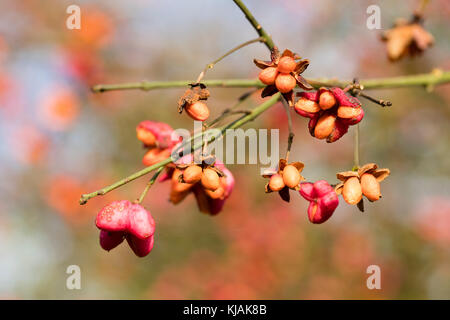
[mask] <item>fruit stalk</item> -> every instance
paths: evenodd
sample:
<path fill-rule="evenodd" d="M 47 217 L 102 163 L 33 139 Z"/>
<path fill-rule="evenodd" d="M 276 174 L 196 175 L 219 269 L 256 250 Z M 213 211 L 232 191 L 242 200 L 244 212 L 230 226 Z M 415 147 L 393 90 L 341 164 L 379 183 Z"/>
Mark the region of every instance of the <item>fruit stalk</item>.
<path fill-rule="evenodd" d="M 435 70 L 435 71 L 428 73 L 396 77 L 363 79 L 358 81 L 364 88 L 364 90 L 383 89 L 392 89 L 408 87 L 424 87 L 429 88 L 441 84 L 450 83 L 450 71 Z M 93 87 L 92 91 L 96 93 L 119 90 L 142 90 L 146 91 L 158 89 L 180 88 L 184 88 L 193 82 L 187 79 L 183 81 L 146 81 L 117 84 L 100 84 Z M 267 86 L 257 79 L 218 79 L 214 80 L 206 80 L 202 82 L 208 87 L 250 88 L 262 88 Z M 321 87 L 335 87 L 344 88 L 353 83 L 352 80 L 343 80 L 323 78 L 316 79 L 306 79 L 310 85 L 317 89 Z"/>

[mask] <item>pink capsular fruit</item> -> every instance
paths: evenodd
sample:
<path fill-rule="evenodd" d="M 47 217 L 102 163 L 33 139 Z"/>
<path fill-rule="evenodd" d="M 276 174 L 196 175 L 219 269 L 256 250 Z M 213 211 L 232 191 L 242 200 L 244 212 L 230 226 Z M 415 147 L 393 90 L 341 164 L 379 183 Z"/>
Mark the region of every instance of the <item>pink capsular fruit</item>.
<path fill-rule="evenodd" d="M 337 118 L 337 119 L 335 122 L 335 126 L 333 130 L 329 136 L 328 136 L 326 141 L 329 143 L 335 142 L 348 132 L 349 125 L 344 121 L 342 120 L 344 119 Z"/>
<path fill-rule="evenodd" d="M 137 237 L 131 234 L 127 234 L 126 237 L 128 243 L 133 252 L 139 257 L 144 257 L 150 253 L 153 248 L 154 242 L 154 236 L 150 236 L 150 237 L 144 239 L 140 239 Z"/>
<path fill-rule="evenodd" d="M 149 211 L 148 212 L 145 208 L 138 204 L 131 204 L 128 211 L 128 215 L 129 223 L 127 231 L 137 237 L 141 239 L 145 239 L 153 235 L 155 231 L 155 222 Z"/>
<path fill-rule="evenodd" d="M 308 209 L 308 217 L 311 222 L 315 224 L 320 224 L 328 220 L 332 215 L 339 204 L 339 200 L 337 195 L 334 190 L 327 181 L 323 180 L 319 180 L 313 184 L 311 183 L 302 183 L 299 192 L 304 198 L 310 202 Z"/>
<path fill-rule="evenodd" d="M 97 214 L 96 221 L 96 225 L 99 229 L 107 231 L 115 232 L 120 231 L 127 231 L 129 223 L 128 212 L 131 205 L 132 205 L 130 201 L 126 200 L 122 200 L 120 201 L 115 201 L 106 206 Z"/>
<path fill-rule="evenodd" d="M 316 197 L 315 191 L 313 183 L 307 182 L 303 182 L 305 183 L 301 183 L 300 186 L 299 192 L 306 200 L 310 201 L 314 201 L 314 200 Z"/>
<path fill-rule="evenodd" d="M 204 190 L 200 186 L 196 186 L 193 190 L 197 201 L 198 206 L 200 211 L 211 215 L 215 215 L 220 213 L 226 201 L 231 194 L 233 190 L 235 183 L 234 177 L 231 172 L 225 167 L 223 163 L 218 160 L 215 165 L 222 170 L 226 177 L 222 186 L 224 187 L 224 194 L 222 198 L 218 199 L 213 199 L 207 196 Z"/>
<path fill-rule="evenodd" d="M 155 222 L 149 211 L 139 204 L 133 204 L 126 199 L 121 201 L 115 201 L 103 208 L 98 214 L 96 220 L 96 224 L 100 230 L 100 244 L 103 249 L 109 251 L 121 244 L 125 238 L 135 254 L 140 257 L 146 256 L 153 249 L 153 237 L 155 230 Z"/>
<path fill-rule="evenodd" d="M 100 232 L 100 244 L 103 249 L 107 251 L 109 251 L 113 249 L 123 242 L 123 241 L 125 237 L 125 233 L 123 232 L 114 232 L 102 230 Z"/>
<path fill-rule="evenodd" d="M 144 120 L 138 124 L 137 129 L 138 131 L 143 130 L 147 131 L 153 134 L 158 144 L 158 147 L 164 149 L 173 146 L 177 141 L 172 141 L 172 136 L 173 130 L 171 126 L 165 123 L 156 121 Z"/>

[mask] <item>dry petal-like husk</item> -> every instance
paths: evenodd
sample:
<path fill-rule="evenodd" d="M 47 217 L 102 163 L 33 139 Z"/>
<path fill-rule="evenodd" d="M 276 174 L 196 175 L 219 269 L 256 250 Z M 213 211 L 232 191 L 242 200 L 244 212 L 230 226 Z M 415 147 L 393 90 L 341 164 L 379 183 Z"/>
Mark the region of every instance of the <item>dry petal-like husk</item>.
<path fill-rule="evenodd" d="M 363 197 L 357 204 L 357 208 L 362 212 L 364 212 L 364 202 Z"/>
<path fill-rule="evenodd" d="M 296 67 L 294 71 L 295 74 L 299 74 L 303 73 L 306 70 L 310 63 L 308 59 L 305 59 L 298 62 Z"/>
<path fill-rule="evenodd" d="M 377 165 L 374 163 L 368 163 L 359 168 L 358 171 L 359 176 L 363 176 L 362 175 L 367 172 L 370 173 L 373 171 L 377 169 Z"/>
<path fill-rule="evenodd" d="M 253 61 L 257 67 L 261 68 L 262 69 L 266 69 L 268 67 L 274 66 L 273 65 L 272 61 L 267 61 L 256 59 L 253 60 Z"/>
<path fill-rule="evenodd" d="M 299 74 L 295 73 L 294 75 L 294 79 L 295 77 L 297 83 L 301 88 L 305 90 L 310 90 L 314 88 L 307 82 L 305 78 L 304 78 Z"/>
<path fill-rule="evenodd" d="M 387 178 L 390 174 L 390 170 L 387 168 L 381 168 L 383 169 L 378 169 L 371 173 L 374 175 L 378 182 L 380 182 Z"/>
<path fill-rule="evenodd" d="M 337 184 L 335 187 L 335 191 L 337 195 L 338 195 L 342 194 L 342 190 L 343 190 L 344 183 L 340 182 L 342 183 Z"/>
<path fill-rule="evenodd" d="M 185 91 L 185 92 L 178 102 L 178 112 L 181 113 L 186 106 L 188 104 L 192 104 L 200 100 L 206 100 L 210 95 L 209 91 L 207 90 L 205 85 L 203 84 L 200 84 L 196 85 L 191 85 L 191 88 Z"/>
<path fill-rule="evenodd" d="M 353 177 L 359 177 L 359 176 L 358 172 L 352 171 L 347 171 L 343 172 L 340 172 L 336 174 L 337 178 L 342 181 L 345 182 L 348 178 Z"/>
<path fill-rule="evenodd" d="M 285 49 L 282 54 L 281 57 L 283 57 L 287 56 L 292 58 L 296 58 L 295 57 L 294 53 L 290 50 L 289 49 Z"/>
<path fill-rule="evenodd" d="M 261 97 L 264 98 L 272 95 L 278 92 L 278 90 L 275 85 L 267 85 L 263 90 L 261 94 Z"/>
<path fill-rule="evenodd" d="M 284 187 L 283 189 L 279 191 L 279 194 L 282 199 L 283 200 L 287 202 L 290 202 L 290 196 L 289 189 L 288 187 Z"/>

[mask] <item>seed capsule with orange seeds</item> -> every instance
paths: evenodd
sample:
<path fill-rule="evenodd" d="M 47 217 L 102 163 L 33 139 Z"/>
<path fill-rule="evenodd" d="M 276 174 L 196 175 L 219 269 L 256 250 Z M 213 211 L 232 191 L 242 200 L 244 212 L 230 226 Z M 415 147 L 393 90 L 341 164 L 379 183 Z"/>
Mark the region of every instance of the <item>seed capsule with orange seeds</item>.
<path fill-rule="evenodd" d="M 344 183 L 342 194 L 344 199 L 348 204 L 355 205 L 359 203 L 360 200 L 361 202 L 362 196 L 362 190 L 360 182 L 358 177 L 349 177 Z"/>
<path fill-rule="evenodd" d="M 289 194 L 289 189 L 298 190 L 300 182 L 304 179 L 301 174 L 304 167 L 304 164 L 300 162 L 295 162 L 288 164 L 285 159 L 280 159 L 277 170 L 272 169 L 264 172 L 263 177 L 265 178 L 269 178 L 269 182 L 265 185 L 265 189 L 266 193 L 278 192 L 283 200 L 289 202 L 290 197 Z"/>
<path fill-rule="evenodd" d="M 220 179 L 218 173 L 214 170 L 210 168 L 203 169 L 203 173 L 201 179 L 201 183 L 204 188 L 208 190 L 215 191 L 220 185 Z"/>
<path fill-rule="evenodd" d="M 198 101 L 192 104 L 188 104 L 185 106 L 185 110 L 190 117 L 195 120 L 200 121 L 204 121 L 208 119 L 210 114 L 209 108 L 208 107 L 205 103 L 201 101 Z"/>
<path fill-rule="evenodd" d="M 308 68 L 309 60 L 305 59 L 301 61 L 301 57 L 289 50 L 285 50 L 281 54 L 276 47 L 271 52 L 271 60 L 269 61 L 254 59 L 255 65 L 263 70 L 259 73 L 259 78 L 261 82 L 267 85 L 261 93 L 261 97 L 266 97 L 271 96 L 277 92 L 281 92 L 290 106 L 294 106 L 294 99 L 293 90 L 297 85 L 304 90 L 310 90 L 314 88 L 300 75 Z"/>
<path fill-rule="evenodd" d="M 196 183 L 200 181 L 202 177 L 202 171 L 203 171 L 201 167 L 197 165 L 190 165 L 184 170 L 183 174 L 183 178 L 184 182 L 194 184 L 192 183 Z"/>
<path fill-rule="evenodd" d="M 300 182 L 302 177 L 298 169 L 293 165 L 287 165 L 283 170 L 283 180 L 285 184 L 288 188 L 294 189 L 298 186 Z"/>
<path fill-rule="evenodd" d="M 351 171 L 341 172 L 337 174 L 337 178 L 342 181 L 335 187 L 336 193 L 343 195 L 345 201 L 351 205 L 358 204 L 361 200 L 363 194 L 370 202 L 377 201 L 381 196 L 380 187 L 379 183 L 389 176 L 390 170 L 386 168 L 380 170 L 375 163 L 369 163 L 359 168 L 357 171 Z"/>
<path fill-rule="evenodd" d="M 258 77 L 261 82 L 267 85 L 272 85 L 274 84 L 278 74 L 278 72 L 277 68 L 273 67 L 269 67 L 265 69 L 264 69 L 260 72 Z"/>
<path fill-rule="evenodd" d="M 269 181 L 268 188 L 272 191 L 276 192 L 282 190 L 285 186 L 284 180 L 282 176 L 279 174 L 275 174 L 271 176 Z"/>

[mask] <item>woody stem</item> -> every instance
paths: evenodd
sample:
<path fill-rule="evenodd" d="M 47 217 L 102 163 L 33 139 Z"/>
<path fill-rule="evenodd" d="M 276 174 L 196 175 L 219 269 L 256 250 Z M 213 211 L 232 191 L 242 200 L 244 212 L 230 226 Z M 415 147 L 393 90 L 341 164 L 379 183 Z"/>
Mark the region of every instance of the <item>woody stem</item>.
<path fill-rule="evenodd" d="M 156 180 L 159 175 L 163 170 L 165 167 L 166 166 L 161 166 L 155 173 L 149 181 L 138 199 L 136 202 L 136 203 L 141 204 L 145 197 L 151 187 L 156 181 Z"/>
<path fill-rule="evenodd" d="M 363 86 L 364 90 L 381 89 L 389 89 L 409 87 L 428 87 L 448 83 L 450 83 L 450 71 L 435 70 L 429 73 L 395 77 L 383 78 L 360 79 L 359 84 Z M 189 85 L 191 81 L 183 80 L 185 81 L 147 81 L 118 84 L 100 84 L 93 87 L 92 91 L 97 93 L 116 90 L 135 90 L 135 89 L 147 91 L 156 89 L 183 88 Z M 203 82 L 207 87 L 261 88 L 266 86 L 257 79 L 219 79 L 217 80 L 207 80 Z M 342 80 L 322 78 L 318 79 L 306 79 L 314 88 L 327 87 L 337 87 L 344 88 L 353 83 L 349 80 Z"/>
<path fill-rule="evenodd" d="M 287 148 L 285 160 L 288 162 L 291 148 L 295 134 L 294 134 L 292 126 L 292 120 L 290 110 L 290 108 L 287 102 L 283 97 L 281 100 L 285 109 L 287 115 L 288 121 L 288 128 L 289 132 Z"/>
<path fill-rule="evenodd" d="M 265 38 L 263 37 L 258 37 L 258 38 L 251 40 L 245 42 L 241 44 L 230 50 L 212 62 L 206 65 L 205 67 L 199 75 L 196 80 L 195 83 L 196 84 L 200 83 L 203 78 L 208 70 L 214 68 L 215 65 L 226 57 L 246 46 L 256 42 L 265 42 Z"/>
<path fill-rule="evenodd" d="M 271 37 L 259 23 L 250 11 L 241 0 L 233 0 L 234 2 L 239 8 L 243 13 L 249 22 L 253 27 L 256 31 L 260 37 L 264 38 L 264 42 L 268 49 L 271 50 L 275 47 L 275 45 Z"/>
<path fill-rule="evenodd" d="M 423 16 L 425 9 L 429 3 L 431 1 L 429 0 L 420 0 L 420 3 L 418 7 L 414 12 L 415 16 L 422 18 Z"/>
<path fill-rule="evenodd" d="M 354 168 L 352 169 L 356 170 L 359 166 L 359 124 L 356 124 L 355 128 L 354 139 Z"/>
<path fill-rule="evenodd" d="M 145 168 L 108 186 L 93 192 L 87 194 L 83 194 L 80 199 L 79 202 L 81 205 L 86 204 L 88 200 L 97 196 L 103 195 L 128 183 L 153 171 L 165 166 L 173 161 L 172 157 L 169 157 L 153 165 Z M 237 120 L 221 128 L 222 135 L 227 135 L 227 129 L 234 129 L 240 127 L 249 122 L 255 119 L 260 115 L 266 111 L 276 103 L 280 98 L 280 94 L 278 93 L 272 96 L 272 97 L 256 107 L 252 109 L 250 113 L 241 117 Z M 193 146 L 194 151 L 202 147 L 202 144 Z M 215 137 L 211 137 L 207 142 L 211 142 Z M 192 141 L 193 137 L 189 140 Z"/>

